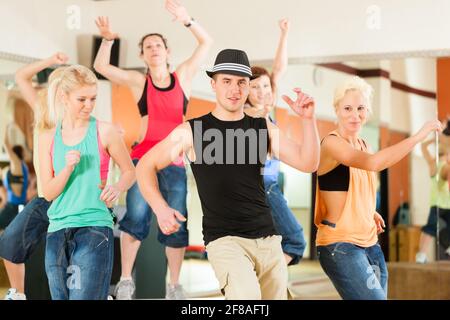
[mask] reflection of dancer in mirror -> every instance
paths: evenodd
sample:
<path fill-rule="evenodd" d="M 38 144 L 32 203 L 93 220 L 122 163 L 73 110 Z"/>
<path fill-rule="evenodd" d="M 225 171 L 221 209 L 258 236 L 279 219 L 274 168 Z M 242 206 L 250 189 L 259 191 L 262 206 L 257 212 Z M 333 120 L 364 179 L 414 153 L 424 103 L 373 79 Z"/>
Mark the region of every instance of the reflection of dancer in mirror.
<path fill-rule="evenodd" d="M 40 119 L 35 125 L 34 133 L 33 137 L 34 141 L 33 164 L 35 169 L 37 182 L 38 196 L 29 202 L 5 230 L 0 239 L 0 255 L 3 259 L 10 283 L 11 287 L 6 294 L 5 299 L 10 300 L 21 300 L 26 299 L 24 292 L 25 263 L 47 231 L 48 223 L 47 210 L 50 204 L 43 198 L 41 182 L 39 172 L 37 136 L 39 131 L 53 127 L 47 119 L 46 92 L 46 88 L 39 91 L 33 86 L 32 79 L 37 73 L 53 65 L 62 64 L 66 63 L 68 59 L 67 56 L 61 53 L 57 53 L 49 58 L 37 61 L 23 67 L 16 72 L 15 80 L 20 90 L 22 96 L 33 111 L 35 116 L 35 120 Z M 49 81 L 57 77 L 64 68 L 58 68 L 49 75 Z"/>
<path fill-rule="evenodd" d="M 6 204 L 7 200 L 7 195 L 5 187 L 4 187 L 2 179 L 0 179 L 0 210 L 4 208 Z"/>
<path fill-rule="evenodd" d="M 94 68 L 107 79 L 130 88 L 138 105 L 141 118 L 140 142 L 134 147 L 131 156 L 136 165 L 140 158 L 157 143 L 163 139 L 178 125 L 182 123 L 190 95 L 193 78 L 210 49 L 212 41 L 210 37 L 200 24 L 191 17 L 185 7 L 175 0 L 165 0 L 166 9 L 193 34 L 198 43 L 192 55 L 171 73 L 169 69 L 168 59 L 170 54 L 167 41 L 161 34 L 151 33 L 144 36 L 140 43 L 140 56 L 148 68 L 147 75 L 134 71 L 126 71 L 109 64 L 113 41 L 118 35 L 112 32 L 107 17 L 99 17 L 96 22 L 103 39 L 95 61 Z M 127 210 L 123 219 L 119 222 L 121 232 L 121 278 L 115 289 L 116 299 L 123 300 L 131 299 L 135 290 L 135 285 L 132 279 L 132 271 L 141 242 L 146 238 L 149 232 L 152 213 L 150 208 L 141 195 L 137 183 L 127 193 Z M 165 246 L 170 278 L 166 291 L 166 299 L 185 299 L 185 295 L 179 279 L 185 248 L 188 244 L 188 233 L 187 226 L 184 221 L 180 230 L 175 234 L 168 236 L 159 230 L 158 239 Z M 184 217 L 179 217 L 183 222 L 187 215 L 186 202 L 187 189 L 185 168 L 183 162 L 178 162 L 159 172 L 157 177 L 164 182 L 162 191 L 166 200 L 170 205 L 175 206 Z"/>
<path fill-rule="evenodd" d="M 450 166 L 450 150 L 447 150 L 446 144 L 440 143 L 438 147 L 439 158 L 437 162 L 434 156 L 433 157 L 427 147 L 436 142 L 434 138 L 422 143 L 421 150 L 429 169 L 431 187 L 430 194 L 430 209 L 426 225 L 422 227 L 422 231 L 420 240 L 419 249 L 416 255 L 416 263 L 427 263 L 427 251 L 433 239 L 439 231 L 437 229 L 437 223 L 439 218 L 443 218 L 445 220 L 446 224 L 447 239 L 450 239 L 450 198 L 448 180 L 448 174 Z M 442 141 L 446 139 L 444 129 L 444 133 L 440 135 Z M 446 253 L 450 256 L 450 247 L 448 247 Z"/>
<path fill-rule="evenodd" d="M 334 100 L 335 111 L 338 121 L 337 129 L 326 136 L 321 143 L 321 156 L 316 194 L 315 215 L 315 223 L 318 229 L 316 241 L 318 256 L 322 267 L 343 299 L 387 299 L 387 269 L 383 253 L 379 244 L 377 234 L 383 232 L 384 222 L 381 216 L 375 211 L 376 199 L 376 173 L 395 164 L 408 154 L 416 144 L 425 139 L 429 133 L 442 130 L 438 120 L 428 122 L 414 135 L 394 145 L 374 153 L 365 141 L 359 137 L 362 127 L 367 121 L 371 108 L 372 89 L 362 78 L 354 77 L 346 81 L 336 89 Z"/>
<path fill-rule="evenodd" d="M 97 79 L 91 70 L 79 65 L 66 67 L 59 77 L 50 83 L 48 93 L 48 105 L 49 117 L 57 127 L 39 133 L 39 160 L 43 194 L 47 201 L 53 201 L 48 210 L 49 223 L 46 246 L 45 264 L 52 300 L 107 300 L 113 264 L 113 214 L 108 207 L 135 182 L 134 168 L 122 138 L 114 125 L 96 120 L 91 114 L 94 108 L 97 94 Z M 120 180 L 112 185 L 106 185 L 110 156 L 118 165 L 121 172 Z"/>
<path fill-rule="evenodd" d="M 212 112 L 179 125 L 169 136 L 158 144 L 143 157 L 137 167 L 139 187 L 156 214 L 160 228 L 167 234 L 175 233 L 180 227 L 177 210 L 164 200 L 161 194 L 156 172 L 166 167 L 180 154 L 185 153 L 190 160 L 203 210 L 203 232 L 208 258 L 214 270 L 222 291 L 227 299 L 287 299 L 287 267 L 281 246 L 281 237 L 277 235 L 264 190 L 263 171 L 268 152 L 289 165 L 304 172 L 314 172 L 317 168 L 319 157 L 319 141 L 314 113 L 314 100 L 297 89 L 293 89 L 297 96 L 296 102 L 285 96 L 285 100 L 299 117 L 304 138 L 301 144 L 291 140 L 270 121 L 264 118 L 254 118 L 243 113 L 250 87 L 251 69 L 245 52 L 233 49 L 225 49 L 218 54 L 213 70 L 207 72 L 216 95 L 216 107 Z"/>
<path fill-rule="evenodd" d="M 302 228 L 288 206 L 278 183 L 280 161 L 273 157 L 267 159 L 265 164 L 264 181 L 264 186 L 268 203 L 270 207 L 276 230 L 282 235 L 282 246 L 286 261 L 290 265 L 297 264 L 302 257 L 306 246 Z M 275 123 L 270 116 L 270 114 L 274 107 L 277 93 L 278 83 L 287 68 L 288 59 L 287 54 L 287 40 L 290 22 L 286 19 L 282 19 L 279 23 L 281 33 L 277 50 L 272 69 L 272 73 L 269 73 L 265 68 L 254 66 L 251 69 L 253 77 L 250 83 L 250 90 L 245 111 L 248 115 L 256 117 L 263 117 Z"/>
<path fill-rule="evenodd" d="M 17 215 L 19 211 L 19 205 L 25 205 L 27 201 L 26 196 L 29 183 L 29 173 L 28 168 L 24 160 L 24 148 L 20 145 L 12 145 L 9 137 L 10 133 L 11 123 L 6 128 L 4 139 L 4 146 L 8 157 L 10 161 L 10 165 L 3 170 L 3 183 L 5 187 L 7 195 L 5 207 L 0 212 L 0 230 L 5 229 Z"/>

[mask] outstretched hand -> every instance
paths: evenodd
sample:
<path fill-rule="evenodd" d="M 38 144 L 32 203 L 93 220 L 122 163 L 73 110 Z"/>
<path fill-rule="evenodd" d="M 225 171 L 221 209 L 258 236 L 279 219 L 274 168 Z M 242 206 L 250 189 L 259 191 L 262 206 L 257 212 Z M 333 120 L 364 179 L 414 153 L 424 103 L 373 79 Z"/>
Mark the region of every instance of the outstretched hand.
<path fill-rule="evenodd" d="M 282 96 L 283 100 L 287 103 L 294 112 L 304 119 L 312 119 L 314 116 L 315 103 L 312 97 L 302 92 L 300 88 L 294 88 L 293 90 L 297 95 L 297 99 L 294 101 L 285 95 Z"/>
<path fill-rule="evenodd" d="M 374 215 L 374 219 L 376 224 L 377 230 L 377 234 L 379 234 L 384 232 L 385 224 L 384 220 L 380 214 L 376 212 Z"/>
<path fill-rule="evenodd" d="M 179 221 L 182 222 L 186 221 L 186 218 L 178 211 L 169 207 L 165 208 L 154 213 L 156 215 L 159 227 L 162 233 L 166 235 L 169 235 L 178 231 L 181 225 L 180 225 Z"/>
<path fill-rule="evenodd" d="M 61 52 L 58 52 L 56 53 L 50 57 L 50 58 L 54 64 L 66 64 L 69 59 L 68 56 Z"/>
<path fill-rule="evenodd" d="M 110 23 L 109 22 L 109 18 L 104 16 L 99 16 L 95 21 L 96 24 L 100 32 L 100 34 L 104 39 L 111 40 L 118 38 L 118 34 L 111 31 Z"/>
<path fill-rule="evenodd" d="M 432 132 L 436 132 L 441 133 L 443 129 L 442 124 L 440 121 L 435 119 L 436 120 L 431 120 L 426 122 L 421 129 L 417 132 L 415 136 L 420 140 L 418 141 L 422 141 L 427 138 L 428 135 Z"/>
<path fill-rule="evenodd" d="M 191 20 L 191 18 L 187 10 L 181 3 L 179 0 L 166 0 L 165 2 L 165 6 L 168 11 L 173 15 L 173 21 L 179 21 L 183 23 L 184 24 L 188 24 Z"/>
<path fill-rule="evenodd" d="M 281 30 L 282 33 L 287 33 L 289 31 L 290 27 L 290 23 L 289 19 L 285 18 L 279 21 L 279 26 Z"/>

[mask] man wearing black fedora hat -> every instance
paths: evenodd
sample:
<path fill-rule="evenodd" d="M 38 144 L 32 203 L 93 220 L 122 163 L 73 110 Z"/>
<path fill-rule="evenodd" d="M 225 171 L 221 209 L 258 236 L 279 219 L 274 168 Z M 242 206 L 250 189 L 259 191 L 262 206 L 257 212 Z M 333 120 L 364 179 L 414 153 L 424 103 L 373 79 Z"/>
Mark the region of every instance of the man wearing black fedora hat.
<path fill-rule="evenodd" d="M 266 202 L 263 180 L 264 165 L 268 152 L 292 167 L 304 172 L 316 172 L 319 162 L 319 140 L 314 113 L 314 100 L 299 89 L 293 89 L 297 96 L 295 102 L 286 96 L 282 97 L 299 117 L 302 129 L 302 143 L 290 140 L 272 123 L 264 118 L 254 118 L 246 115 L 243 110 L 249 91 L 249 84 L 252 74 L 248 57 L 244 51 L 233 49 L 225 49 L 218 54 L 213 69 L 206 72 L 211 79 L 211 85 L 216 95 L 216 107 L 212 112 L 182 124 L 143 157 L 137 167 L 138 182 L 142 193 L 156 214 L 160 228 L 167 234 L 175 233 L 179 227 L 178 219 L 179 213 L 167 205 L 160 193 L 156 173 L 184 153 L 189 160 L 197 185 L 203 212 L 203 234 L 209 260 L 219 281 L 221 289 L 227 299 L 287 299 L 287 268 L 281 246 L 281 238 L 275 230 L 269 207 Z"/>

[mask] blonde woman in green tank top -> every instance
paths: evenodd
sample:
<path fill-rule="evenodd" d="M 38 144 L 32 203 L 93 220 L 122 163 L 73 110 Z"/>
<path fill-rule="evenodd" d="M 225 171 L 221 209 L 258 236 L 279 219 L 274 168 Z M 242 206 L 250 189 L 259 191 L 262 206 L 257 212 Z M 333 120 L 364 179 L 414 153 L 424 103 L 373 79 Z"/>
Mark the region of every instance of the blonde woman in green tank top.
<path fill-rule="evenodd" d="M 15 81 L 20 91 L 21 96 L 30 107 L 35 117 L 33 140 L 33 164 L 36 174 L 38 195 L 27 204 L 24 208 L 14 219 L 4 231 L 0 239 L 0 256 L 3 260 L 8 276 L 10 286 L 4 298 L 6 300 L 26 300 L 25 291 L 25 263 L 40 243 L 43 235 L 47 232 L 48 224 L 47 210 L 50 203 L 43 198 L 39 172 L 38 155 L 38 133 L 42 130 L 52 129 L 53 125 L 48 122 L 47 115 L 46 96 L 47 88 L 35 87 L 33 84 L 33 78 L 40 72 L 53 66 L 64 64 L 67 62 L 68 58 L 65 54 L 58 52 L 47 58 L 33 62 L 18 69 L 15 75 Z M 54 70 L 48 77 L 49 82 L 58 77 L 65 67 L 63 66 Z"/>
<path fill-rule="evenodd" d="M 437 232 L 437 220 L 443 218 L 446 222 L 446 231 L 450 240 L 450 198 L 448 178 L 448 174 L 450 167 L 450 150 L 443 144 L 439 144 L 439 160 L 437 164 L 435 159 L 428 150 L 428 146 L 434 143 L 435 139 L 434 138 L 424 142 L 421 147 L 422 152 L 424 157 L 427 162 L 429 169 L 431 189 L 430 190 L 430 210 L 426 225 L 422 227 L 422 231 L 419 246 L 419 250 L 416 254 L 416 263 L 427 263 L 427 257 L 426 253 L 432 241 L 436 236 Z M 450 246 L 447 250 L 447 254 L 450 255 Z M 445 137 L 441 134 L 441 140 Z"/>
<path fill-rule="evenodd" d="M 41 133 L 39 137 L 39 159 L 43 193 L 46 200 L 53 201 L 48 211 L 49 221 L 45 262 L 52 300 L 107 300 L 112 270 L 113 256 L 113 218 L 108 208 L 112 202 L 118 198 L 121 192 L 125 192 L 135 181 L 134 167 L 119 132 L 113 125 L 98 121 L 90 115 L 95 106 L 97 91 L 97 80 L 93 72 L 83 66 L 75 65 L 66 68 L 62 74 L 50 84 L 48 94 L 49 117 L 55 123 L 55 128 Z M 110 156 L 120 168 L 121 176 L 117 184 L 105 186 L 105 170 Z"/>

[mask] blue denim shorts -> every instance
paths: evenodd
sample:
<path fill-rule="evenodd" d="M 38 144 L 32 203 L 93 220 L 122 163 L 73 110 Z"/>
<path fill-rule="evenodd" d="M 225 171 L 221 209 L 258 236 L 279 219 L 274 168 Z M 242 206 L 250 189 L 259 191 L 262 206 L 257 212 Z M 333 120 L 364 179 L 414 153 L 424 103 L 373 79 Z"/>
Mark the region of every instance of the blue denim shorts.
<path fill-rule="evenodd" d="M 306 242 L 304 238 L 303 229 L 288 206 L 277 182 L 272 181 L 270 182 L 265 180 L 265 185 L 266 199 L 270 208 L 275 228 L 282 237 L 281 245 L 284 253 L 293 258 L 288 265 L 293 265 L 299 263 L 306 247 Z"/>
<path fill-rule="evenodd" d="M 124 217 L 119 223 L 119 229 L 131 235 L 142 242 L 148 235 L 150 230 L 150 224 L 153 217 L 153 211 L 143 197 L 136 182 L 128 191 L 126 198 L 126 202 L 127 210 Z M 159 188 L 163 197 L 170 207 L 180 212 L 183 216 L 187 218 L 187 206 L 186 202 L 187 190 L 187 178 L 185 168 L 172 165 L 162 170 L 157 173 Z M 158 228 L 158 241 L 165 246 L 173 248 L 182 248 L 188 246 L 189 237 L 187 227 L 187 221 L 179 222 L 181 226 L 176 233 L 169 235 L 164 235 Z M 137 165 L 137 160 L 133 160 L 134 164 Z"/>
<path fill-rule="evenodd" d="M 0 257 L 14 263 L 25 263 L 36 247 L 43 238 L 47 232 L 49 223 L 47 213 L 47 211 L 51 203 L 42 198 L 33 198 L 14 219 L 8 226 L 0 237 Z"/>

